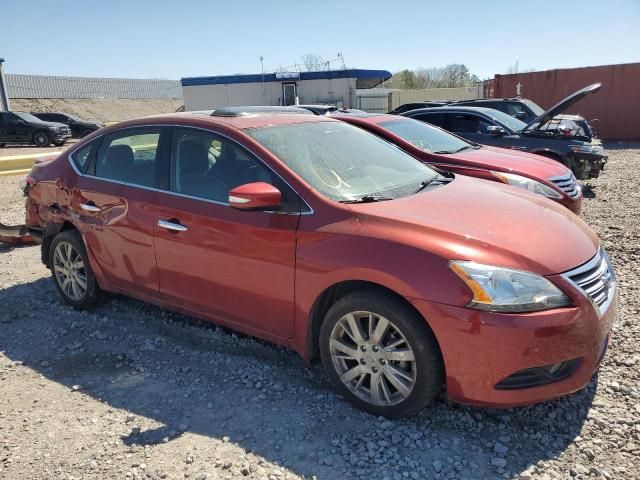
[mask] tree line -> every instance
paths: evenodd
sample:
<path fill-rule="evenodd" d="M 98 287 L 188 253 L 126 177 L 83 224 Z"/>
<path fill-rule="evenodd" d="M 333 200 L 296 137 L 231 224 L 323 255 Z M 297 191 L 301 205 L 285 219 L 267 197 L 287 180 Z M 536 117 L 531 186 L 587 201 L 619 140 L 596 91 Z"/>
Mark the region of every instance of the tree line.
<path fill-rule="evenodd" d="M 442 67 L 420 68 L 413 70 L 407 69 L 397 72 L 388 80 L 379 86 L 386 88 L 409 89 L 450 88 L 472 86 L 480 82 L 480 78 L 476 75 L 471 73 L 466 65 L 462 64 L 452 64 Z"/>

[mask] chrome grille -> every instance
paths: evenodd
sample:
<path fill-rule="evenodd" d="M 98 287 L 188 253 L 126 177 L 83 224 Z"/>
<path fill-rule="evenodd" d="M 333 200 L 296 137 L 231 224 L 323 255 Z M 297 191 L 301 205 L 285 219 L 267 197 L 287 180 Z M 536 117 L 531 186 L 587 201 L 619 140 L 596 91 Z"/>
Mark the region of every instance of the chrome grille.
<path fill-rule="evenodd" d="M 573 173 L 569 172 L 568 174 L 561 176 L 552 177 L 548 179 L 550 181 L 563 191 L 570 197 L 574 198 L 580 194 L 581 189 Z"/>
<path fill-rule="evenodd" d="M 615 273 L 605 252 L 601 249 L 595 257 L 585 264 L 575 269 L 565 273 L 563 276 L 573 283 L 592 303 L 600 315 L 604 314 L 615 297 L 616 282 Z"/>

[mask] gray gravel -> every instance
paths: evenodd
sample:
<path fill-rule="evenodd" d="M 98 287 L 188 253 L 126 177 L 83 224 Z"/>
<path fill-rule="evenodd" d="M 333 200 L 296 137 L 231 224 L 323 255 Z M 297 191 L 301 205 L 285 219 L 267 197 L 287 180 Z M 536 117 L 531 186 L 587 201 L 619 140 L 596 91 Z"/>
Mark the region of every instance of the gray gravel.
<path fill-rule="evenodd" d="M 431 479 L 587 479 L 640 479 L 640 358 L 639 293 L 637 267 L 640 263 L 640 150 L 615 150 L 602 178 L 588 182 L 583 219 L 598 232 L 617 270 L 620 286 L 619 314 L 613 329 L 610 348 L 599 373 L 585 389 L 567 398 L 525 408 L 498 410 L 472 408 L 449 403 L 443 398 L 414 418 L 391 421 L 361 413 L 334 394 L 319 366 L 308 367 L 290 351 L 133 300 L 113 297 L 88 314 L 61 306 L 47 272 L 40 263 L 38 247 L 0 248 L 0 478 L 5 479 L 179 479 L 255 478 L 260 479 L 326 478 Z M 0 223 L 20 222 L 24 205 L 18 191 L 19 178 L 0 178 Z"/>

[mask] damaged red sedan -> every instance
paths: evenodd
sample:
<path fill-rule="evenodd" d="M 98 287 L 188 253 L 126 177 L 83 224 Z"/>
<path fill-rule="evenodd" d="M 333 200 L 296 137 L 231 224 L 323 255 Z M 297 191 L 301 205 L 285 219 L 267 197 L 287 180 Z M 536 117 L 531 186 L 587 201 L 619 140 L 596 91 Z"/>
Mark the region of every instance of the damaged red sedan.
<path fill-rule="evenodd" d="M 295 349 L 308 361 L 320 356 L 331 382 L 344 397 L 369 413 L 394 417 L 414 413 L 430 403 L 444 386 L 450 399 L 461 402 L 497 406 L 524 405 L 571 393 L 586 385 L 603 357 L 616 307 L 616 281 L 612 267 L 596 236 L 580 219 L 556 203 L 522 189 L 436 171 L 371 133 L 332 118 L 287 114 L 254 114 L 236 109 L 152 117 L 120 123 L 90 135 L 55 160 L 36 166 L 28 178 L 27 225 L 31 234 L 42 242 L 42 257 L 63 300 L 76 308 L 88 308 L 106 291 L 126 295 L 189 314 Z"/>

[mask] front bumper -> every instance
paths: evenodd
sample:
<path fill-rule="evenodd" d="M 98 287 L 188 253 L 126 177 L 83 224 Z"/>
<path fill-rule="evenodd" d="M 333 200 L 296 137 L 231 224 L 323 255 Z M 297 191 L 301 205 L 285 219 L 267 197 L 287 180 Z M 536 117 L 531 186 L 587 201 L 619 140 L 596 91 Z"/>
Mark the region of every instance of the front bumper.
<path fill-rule="evenodd" d="M 448 397 L 453 401 L 470 404 L 499 407 L 519 406 L 548 400 L 569 394 L 583 388 L 597 369 L 606 349 L 610 328 L 616 313 L 617 293 L 608 310 L 601 318 L 587 298 L 577 293 L 574 288 L 572 292 L 574 307 L 524 314 L 504 314 L 485 312 L 420 300 L 413 300 L 414 305 L 427 320 L 439 342 L 445 365 Z M 500 382 L 523 370 L 574 360 L 580 360 L 570 375 L 552 383 L 523 388 L 507 389 L 495 388 Z M 566 287 L 565 291 L 570 291 L 571 286 L 559 276 L 553 281 Z"/>
<path fill-rule="evenodd" d="M 65 132 L 64 133 L 54 132 L 52 135 L 54 143 L 55 142 L 62 142 L 67 140 L 71 138 L 72 136 L 70 132 L 69 133 Z"/>
<path fill-rule="evenodd" d="M 573 198 L 566 195 L 564 193 L 561 199 L 553 199 L 577 215 L 579 215 L 581 211 L 583 200 L 583 196 L 581 192 L 580 194 Z"/>
<path fill-rule="evenodd" d="M 579 179 L 584 179 L 597 178 L 605 166 L 608 161 L 608 156 L 604 154 L 592 154 L 577 152 L 573 153 L 573 161 L 575 165 L 574 172 L 579 171 L 576 175 Z"/>

